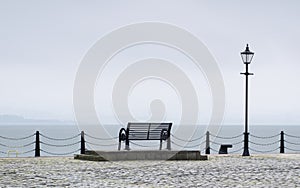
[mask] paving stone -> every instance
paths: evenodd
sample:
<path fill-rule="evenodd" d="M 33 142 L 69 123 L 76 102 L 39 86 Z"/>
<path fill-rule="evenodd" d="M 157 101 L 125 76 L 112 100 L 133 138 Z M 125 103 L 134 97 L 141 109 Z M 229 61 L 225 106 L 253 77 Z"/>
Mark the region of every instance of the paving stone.
<path fill-rule="evenodd" d="M 99 187 L 296 187 L 300 185 L 300 154 L 289 155 L 257 155 L 249 157 L 243 157 L 236 155 L 225 156 L 211 155 L 209 161 L 129 161 L 107 162 L 81 161 L 73 159 L 69 157 L 51 157 L 29 158 L 0 158 L 0 187 Z"/>

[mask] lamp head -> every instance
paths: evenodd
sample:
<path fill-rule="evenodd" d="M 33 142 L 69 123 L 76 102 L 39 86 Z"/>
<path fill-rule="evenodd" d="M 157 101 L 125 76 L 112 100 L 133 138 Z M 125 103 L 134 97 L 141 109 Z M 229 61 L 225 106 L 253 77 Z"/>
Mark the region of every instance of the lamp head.
<path fill-rule="evenodd" d="M 254 55 L 254 52 L 251 52 L 249 49 L 248 43 L 245 50 L 246 51 L 241 52 L 241 56 L 244 63 L 245 64 L 250 64 Z"/>

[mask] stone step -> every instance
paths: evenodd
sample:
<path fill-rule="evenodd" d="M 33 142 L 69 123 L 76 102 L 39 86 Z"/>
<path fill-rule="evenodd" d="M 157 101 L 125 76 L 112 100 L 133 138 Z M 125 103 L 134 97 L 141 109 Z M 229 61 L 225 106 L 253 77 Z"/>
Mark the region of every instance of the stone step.
<path fill-rule="evenodd" d="M 167 150 L 161 151 L 154 150 L 156 151 L 149 150 L 151 151 L 99 151 L 87 150 L 85 155 L 80 154 L 74 155 L 74 159 L 88 160 L 95 161 L 116 161 L 137 160 L 208 160 L 208 156 L 206 155 L 201 155 L 199 151 L 171 151 Z"/>

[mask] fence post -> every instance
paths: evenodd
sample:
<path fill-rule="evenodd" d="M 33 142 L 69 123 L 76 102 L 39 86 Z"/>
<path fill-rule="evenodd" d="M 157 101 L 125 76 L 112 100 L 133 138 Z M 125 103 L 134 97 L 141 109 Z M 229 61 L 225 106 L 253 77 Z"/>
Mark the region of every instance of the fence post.
<path fill-rule="evenodd" d="M 280 153 L 284 153 L 284 133 L 285 132 L 281 131 L 280 136 Z"/>
<path fill-rule="evenodd" d="M 40 157 L 40 135 L 39 131 L 36 131 L 36 135 L 35 148 L 35 157 Z"/>
<path fill-rule="evenodd" d="M 80 154 L 85 154 L 85 142 L 84 135 L 84 131 L 81 131 L 81 150 Z"/>
<path fill-rule="evenodd" d="M 210 134 L 208 130 L 206 133 L 206 148 L 205 152 L 206 154 L 210 154 L 210 143 L 209 136 Z"/>

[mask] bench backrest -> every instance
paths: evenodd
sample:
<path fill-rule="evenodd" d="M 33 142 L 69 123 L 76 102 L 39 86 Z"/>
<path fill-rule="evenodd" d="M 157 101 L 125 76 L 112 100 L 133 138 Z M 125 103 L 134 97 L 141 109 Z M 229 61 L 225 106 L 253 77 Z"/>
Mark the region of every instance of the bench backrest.
<path fill-rule="evenodd" d="M 128 135 L 128 139 L 131 140 L 160 140 L 161 138 L 161 133 L 163 129 L 166 133 L 170 133 L 171 127 L 172 127 L 172 123 L 128 123 L 127 127 Z"/>

